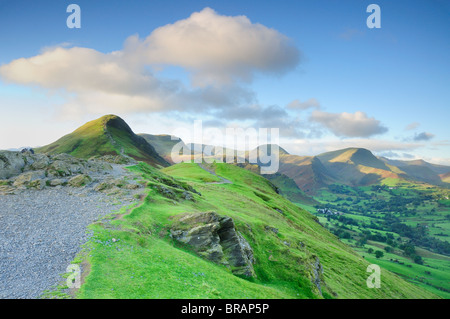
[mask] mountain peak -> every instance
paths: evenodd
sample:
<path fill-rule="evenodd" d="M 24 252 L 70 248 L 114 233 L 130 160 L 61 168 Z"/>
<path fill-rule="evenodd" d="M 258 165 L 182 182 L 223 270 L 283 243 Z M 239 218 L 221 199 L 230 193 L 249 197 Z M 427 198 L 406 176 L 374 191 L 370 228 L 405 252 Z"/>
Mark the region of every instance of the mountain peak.
<path fill-rule="evenodd" d="M 116 129 L 125 131 L 128 133 L 133 133 L 132 129 L 130 127 L 122 118 L 118 116 L 113 114 L 109 114 L 109 115 L 102 116 L 102 117 L 98 119 L 93 121 L 94 122 L 100 122 L 106 130 L 111 127 L 116 128 Z"/>
<path fill-rule="evenodd" d="M 38 152 L 51 154 L 66 153 L 76 157 L 87 158 L 94 156 L 111 155 L 123 155 L 130 156 L 137 160 L 144 161 L 150 164 L 167 166 L 168 164 L 145 139 L 135 134 L 124 120 L 117 115 L 109 114 L 86 123 L 71 133 L 64 136 L 55 142 L 46 146 L 37 149 Z"/>
<path fill-rule="evenodd" d="M 262 144 L 264 145 L 260 145 L 255 149 L 258 150 L 262 148 L 262 147 L 266 147 L 267 152 L 270 153 L 273 146 L 277 146 L 279 151 L 279 154 L 282 155 L 284 154 L 289 155 L 289 154 L 285 149 L 280 146 L 276 144 Z"/>

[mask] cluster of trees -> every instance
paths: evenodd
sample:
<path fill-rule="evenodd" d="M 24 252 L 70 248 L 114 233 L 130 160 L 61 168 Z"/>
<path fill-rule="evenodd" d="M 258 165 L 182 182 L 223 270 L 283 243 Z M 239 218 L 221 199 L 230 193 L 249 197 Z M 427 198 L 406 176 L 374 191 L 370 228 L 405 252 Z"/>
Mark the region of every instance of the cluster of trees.
<path fill-rule="evenodd" d="M 395 195 L 398 191 L 389 189 L 387 185 L 374 185 L 369 189 L 373 192 L 380 193 L 387 192 L 390 196 L 385 200 L 379 199 L 377 195 L 370 195 L 359 188 L 336 184 L 327 186 L 331 192 L 342 196 L 338 196 L 334 203 L 328 203 L 326 207 L 347 214 L 345 215 L 333 215 L 327 216 L 328 223 L 332 221 L 334 226 L 331 230 L 338 238 L 353 239 L 355 232 L 355 226 L 363 230 L 356 235 L 357 245 L 362 247 L 370 240 L 387 244 L 385 252 L 393 252 L 397 249 L 401 249 L 403 254 L 419 264 L 423 263 L 422 259 L 416 252 L 415 247 L 420 246 L 440 254 L 450 255 L 450 243 L 441 240 L 430 235 L 426 226 L 419 225 L 415 226 L 410 226 L 403 223 L 401 216 L 416 216 L 416 210 L 419 206 L 423 206 L 425 201 L 434 199 L 432 195 L 414 190 L 415 196 Z M 350 217 L 351 213 L 359 212 L 364 215 L 375 214 L 379 218 L 371 218 L 369 223 L 361 222 Z M 374 230 L 386 231 L 400 235 L 396 241 L 391 233 L 383 234 Z M 407 238 L 407 242 L 402 242 L 401 238 Z M 324 208 L 322 204 L 315 208 Z M 430 209 L 430 214 L 434 212 Z"/>
<path fill-rule="evenodd" d="M 415 263 L 419 264 L 423 264 L 423 262 L 422 257 L 416 254 L 415 246 L 410 242 L 402 245 L 400 247 L 403 251 L 405 255 L 413 259 Z"/>
<path fill-rule="evenodd" d="M 417 225 L 416 227 L 409 226 L 401 223 L 397 217 L 391 215 L 384 219 L 383 228 L 392 232 L 399 234 L 400 236 L 409 238 L 412 245 L 424 247 L 429 249 L 440 254 L 450 255 L 450 243 L 441 240 L 434 237 L 430 236 L 428 231 L 426 227 L 421 225 Z"/>
<path fill-rule="evenodd" d="M 375 251 L 371 248 L 369 248 L 368 251 L 369 255 L 370 254 L 374 253 L 376 258 L 378 259 L 383 257 L 384 255 L 384 253 L 383 252 L 379 250 Z"/>

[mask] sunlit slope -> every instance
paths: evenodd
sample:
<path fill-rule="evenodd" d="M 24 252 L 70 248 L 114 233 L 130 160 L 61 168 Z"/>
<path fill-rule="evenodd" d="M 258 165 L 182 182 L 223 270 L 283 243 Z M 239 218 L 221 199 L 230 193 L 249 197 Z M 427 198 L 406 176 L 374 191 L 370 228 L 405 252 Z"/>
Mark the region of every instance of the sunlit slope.
<path fill-rule="evenodd" d="M 131 129 L 120 117 L 113 115 L 107 115 L 89 122 L 80 127 L 73 132 L 62 137 L 55 142 L 43 147 L 37 149 L 37 152 L 54 154 L 63 153 L 67 153 L 76 157 L 87 158 L 94 156 L 109 155 L 127 155 L 132 157 L 137 160 L 144 161 L 153 165 L 158 165 L 167 166 L 168 164 L 145 139 L 133 133 Z"/>
<path fill-rule="evenodd" d="M 195 164 L 185 164 L 176 165 L 159 171 L 143 164 L 133 167 L 134 171 L 142 173 L 149 183 L 149 194 L 143 204 L 121 219 L 115 220 L 108 225 L 96 225 L 89 258 L 91 271 L 80 291 L 79 298 L 123 297 L 128 298 L 435 298 L 432 294 L 406 282 L 383 269 L 381 289 L 369 289 L 366 284 L 368 263 L 319 224 L 314 216 L 298 207 L 277 193 L 272 184 L 263 177 L 236 166 L 227 164 L 213 164 L 208 167 L 212 174 Z M 227 267 L 202 259 L 187 247 L 178 245 L 168 234 L 174 217 L 179 214 L 214 211 L 220 215 L 232 217 L 238 230 L 251 245 L 255 259 L 254 268 L 257 277 L 251 279 L 239 278 L 232 274 Z M 185 183 L 201 194 L 193 193 L 194 201 L 182 199 L 180 189 Z M 321 294 L 314 280 L 314 264 L 319 260 L 323 270 L 320 281 Z M 120 242 L 120 247 L 99 244 L 112 237 Z M 161 192 L 161 186 L 172 191 L 176 196 L 167 197 L 167 192 Z M 216 177 L 230 182 L 217 182 Z"/>

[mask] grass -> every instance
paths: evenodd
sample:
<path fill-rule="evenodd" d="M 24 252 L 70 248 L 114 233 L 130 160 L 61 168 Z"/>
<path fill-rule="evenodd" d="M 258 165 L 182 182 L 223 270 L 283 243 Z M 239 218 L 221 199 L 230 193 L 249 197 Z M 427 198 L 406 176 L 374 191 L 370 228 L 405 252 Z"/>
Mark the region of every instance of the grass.
<path fill-rule="evenodd" d="M 171 176 L 181 179 L 189 181 L 199 181 L 207 183 L 216 182 L 220 182 L 221 179 L 205 170 L 201 168 L 198 164 L 192 163 L 180 163 L 180 164 L 168 167 L 161 170 L 163 172 Z"/>
<path fill-rule="evenodd" d="M 216 174 L 229 180 L 232 184 L 206 184 L 215 177 L 194 164 L 178 164 L 160 171 L 142 163 L 129 169 L 142 174 L 149 184 L 148 195 L 140 205 L 132 210 L 130 214 L 97 223 L 91 226 L 94 235 L 86 245 L 88 252 L 84 261 L 90 264 L 90 271 L 76 296 L 80 298 L 301 298 L 322 298 L 311 281 L 313 260 L 318 257 L 324 269 L 322 280 L 322 289 L 324 297 L 341 298 L 437 298 L 433 294 L 409 283 L 389 272 L 384 273 L 382 289 L 369 289 L 366 285 L 368 262 L 317 223 L 317 218 L 275 193 L 272 184 L 260 176 L 235 166 L 226 164 L 214 164 Z M 233 275 L 229 269 L 200 258 L 187 247 L 173 241 L 169 235 L 171 216 L 187 212 L 197 212 L 213 211 L 233 218 L 237 228 L 251 245 L 256 261 L 254 265 L 256 278 L 241 278 Z M 198 193 L 192 192 L 194 200 L 183 200 L 174 190 L 194 188 Z M 161 186 L 173 189 L 176 197 L 167 198 L 159 190 Z M 267 230 L 267 226 L 277 228 L 278 234 Z"/>

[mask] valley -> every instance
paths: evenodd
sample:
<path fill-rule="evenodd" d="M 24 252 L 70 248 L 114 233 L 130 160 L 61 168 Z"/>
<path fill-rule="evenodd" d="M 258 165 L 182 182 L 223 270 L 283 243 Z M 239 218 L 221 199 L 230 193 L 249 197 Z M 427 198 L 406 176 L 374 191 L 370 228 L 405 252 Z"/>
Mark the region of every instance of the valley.
<path fill-rule="evenodd" d="M 366 259 L 374 263 L 380 264 L 417 285 L 422 286 L 445 298 L 449 298 L 450 286 L 450 209 L 446 203 L 448 190 L 428 185 L 403 184 L 394 187 L 385 185 L 375 185 L 363 187 L 353 187 L 332 184 L 328 189 L 323 189 L 314 197 L 319 203 L 313 206 L 299 203 L 299 205 L 317 216 L 322 224 Z"/>

